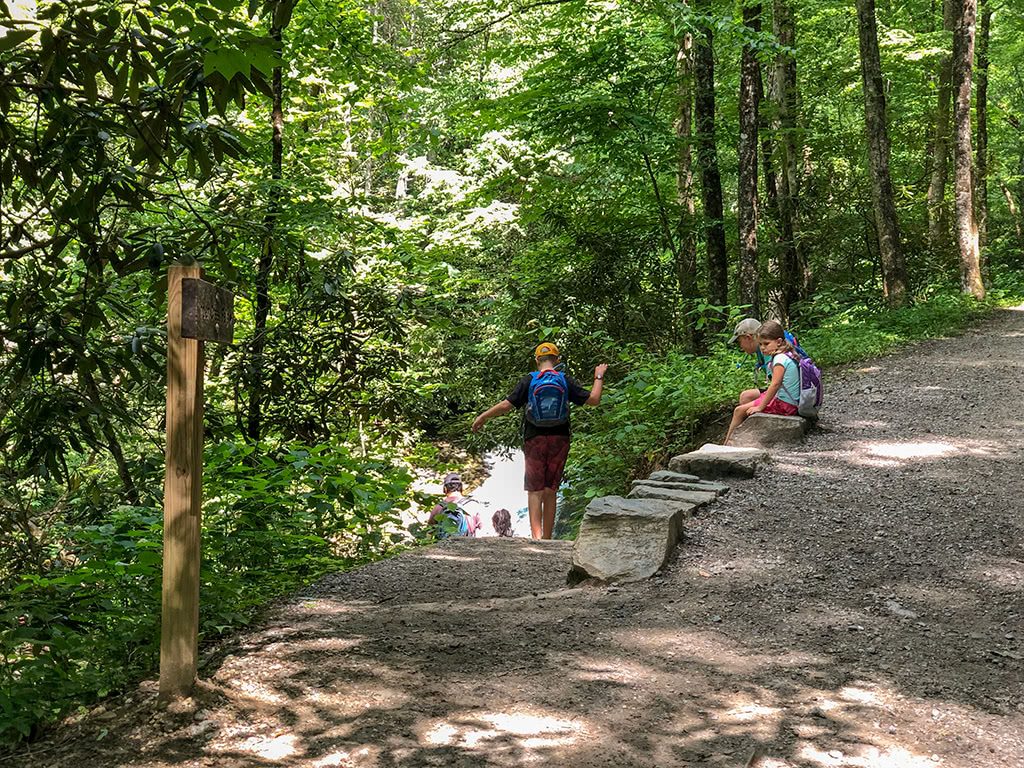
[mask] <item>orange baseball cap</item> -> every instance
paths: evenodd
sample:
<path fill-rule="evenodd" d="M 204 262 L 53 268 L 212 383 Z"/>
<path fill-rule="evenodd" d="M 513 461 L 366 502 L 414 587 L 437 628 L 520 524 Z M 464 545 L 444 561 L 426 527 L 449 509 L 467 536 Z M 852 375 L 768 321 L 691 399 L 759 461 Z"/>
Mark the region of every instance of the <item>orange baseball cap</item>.
<path fill-rule="evenodd" d="M 537 346 L 535 350 L 535 359 L 544 356 L 557 356 L 560 354 L 556 344 L 545 342 Z"/>

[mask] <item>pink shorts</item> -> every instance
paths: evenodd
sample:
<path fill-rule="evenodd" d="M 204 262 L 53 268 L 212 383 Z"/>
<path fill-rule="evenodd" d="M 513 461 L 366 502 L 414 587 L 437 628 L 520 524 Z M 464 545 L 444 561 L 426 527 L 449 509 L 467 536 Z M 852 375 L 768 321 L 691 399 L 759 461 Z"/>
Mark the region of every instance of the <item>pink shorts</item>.
<path fill-rule="evenodd" d="M 798 411 L 797 406 L 787 403 L 776 397 L 761 411 L 766 414 L 789 416 L 794 416 L 798 415 Z M 762 393 L 751 405 L 761 405 L 765 397 L 766 393 Z"/>

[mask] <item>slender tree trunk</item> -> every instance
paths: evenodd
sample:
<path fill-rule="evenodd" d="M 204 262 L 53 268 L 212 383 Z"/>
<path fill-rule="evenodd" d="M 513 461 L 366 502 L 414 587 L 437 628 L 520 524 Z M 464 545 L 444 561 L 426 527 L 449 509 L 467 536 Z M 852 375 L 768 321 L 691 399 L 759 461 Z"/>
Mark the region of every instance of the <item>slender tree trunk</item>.
<path fill-rule="evenodd" d="M 799 237 L 799 214 L 800 176 L 798 167 L 801 159 L 797 129 L 797 74 L 795 57 L 791 53 L 780 52 L 775 59 L 774 93 L 782 153 L 779 189 L 780 243 L 779 272 L 782 289 L 774 311 L 781 320 L 788 321 L 792 306 L 799 299 L 804 297 L 807 285 L 804 276 L 806 269 L 806 259 Z M 775 0 L 773 11 L 773 31 L 780 45 L 788 49 L 795 49 L 795 21 L 789 0 Z"/>
<path fill-rule="evenodd" d="M 140 497 L 126 460 L 114 427 L 105 410 L 100 391 L 95 379 L 91 373 L 80 369 L 79 378 L 85 385 L 89 398 L 99 417 L 101 429 L 105 439 L 107 447 L 116 465 L 118 474 L 125 491 L 125 498 L 132 504 L 137 506 L 140 502 Z"/>
<path fill-rule="evenodd" d="M 760 75 L 759 66 L 752 48 L 749 44 L 743 46 L 741 57 L 741 76 L 739 100 L 738 187 L 739 267 L 739 303 L 750 306 L 750 314 L 755 317 L 761 317 L 760 296 L 760 284 L 757 233 L 758 225 L 757 185 L 758 179 L 758 118 L 759 106 L 757 94 Z M 760 30 L 761 4 L 755 0 L 749 0 L 743 8 L 743 22 L 753 33 Z"/>
<path fill-rule="evenodd" d="M 766 109 L 761 108 L 759 112 L 759 129 L 762 171 L 764 182 L 764 203 L 761 208 L 765 215 L 774 223 L 776 232 L 781 233 L 784 226 L 782 221 L 778 187 L 778 176 L 775 166 L 777 151 L 771 137 L 779 135 L 779 125 L 776 114 L 769 119 Z M 767 296 L 767 313 L 769 317 L 785 322 L 778 310 L 783 303 L 782 299 L 784 286 L 781 278 L 782 270 L 781 260 L 782 238 L 781 234 L 768 252 L 768 273 L 771 278 L 766 286 Z M 759 104 L 773 103 L 777 100 L 775 79 L 772 68 L 759 73 L 757 88 L 757 99 Z"/>
<path fill-rule="evenodd" d="M 929 249 L 933 256 L 940 258 L 948 251 L 948 218 L 946 214 L 945 195 L 948 173 L 951 93 L 951 72 L 952 64 L 950 56 L 944 56 L 940 63 L 938 75 L 938 98 L 932 142 L 932 161 L 931 176 L 927 194 L 928 232 Z M 950 4 L 951 0 L 946 0 L 946 5 Z"/>
<path fill-rule="evenodd" d="M 266 213 L 264 219 L 264 240 L 257 268 L 255 291 L 254 336 L 251 349 L 252 361 L 252 376 L 246 436 L 253 442 L 258 442 L 262 436 L 265 365 L 266 331 L 270 308 L 269 285 L 276 249 L 277 227 L 282 193 L 283 163 L 283 73 L 280 65 L 275 67 L 272 74 L 271 147 L 271 182 Z M 283 31 L 292 10 L 280 4 L 275 7 L 270 33 L 278 58 L 283 55 Z"/>
<path fill-rule="evenodd" d="M 906 270 L 900 242 L 894 195 L 889 166 L 890 150 L 884 89 L 881 71 L 874 0 L 857 0 L 862 77 L 865 102 L 865 117 L 872 182 L 872 193 L 879 249 L 879 260 L 882 274 L 884 298 L 891 307 L 903 306 L 908 298 Z"/>
<path fill-rule="evenodd" d="M 977 224 L 974 216 L 971 119 L 971 96 L 976 16 L 976 0 L 958 0 L 959 11 L 953 46 L 954 128 L 955 202 L 957 242 L 961 268 L 961 290 L 980 299 L 985 295 L 981 274 Z"/>
<path fill-rule="evenodd" d="M 679 35 L 676 50 L 677 102 L 675 129 L 677 151 L 676 160 L 676 200 L 679 212 L 676 241 L 675 267 L 677 282 L 685 313 L 683 326 L 689 348 L 695 351 L 704 346 L 694 318 L 689 315 L 700 295 L 697 272 L 697 244 L 695 223 L 696 215 L 691 144 L 693 140 L 693 41 L 691 33 Z"/>
<path fill-rule="evenodd" d="M 715 130 L 715 109 L 713 35 L 711 27 L 704 27 L 694 40 L 694 70 L 695 78 L 694 119 L 697 132 L 696 136 L 697 158 L 700 171 L 701 193 L 705 223 L 705 231 L 708 271 L 708 289 L 709 299 L 712 304 L 724 306 L 728 303 L 728 266 L 723 215 L 722 187 L 718 161 Z"/>
<path fill-rule="evenodd" d="M 988 0 L 979 0 L 980 24 L 977 55 L 977 87 L 975 99 L 975 107 L 977 123 L 977 138 L 975 178 L 975 208 L 983 276 L 987 276 L 988 271 L 985 249 L 988 238 L 987 231 L 988 209 L 988 141 L 987 96 L 989 62 L 989 47 L 991 20 L 993 13 Z"/>

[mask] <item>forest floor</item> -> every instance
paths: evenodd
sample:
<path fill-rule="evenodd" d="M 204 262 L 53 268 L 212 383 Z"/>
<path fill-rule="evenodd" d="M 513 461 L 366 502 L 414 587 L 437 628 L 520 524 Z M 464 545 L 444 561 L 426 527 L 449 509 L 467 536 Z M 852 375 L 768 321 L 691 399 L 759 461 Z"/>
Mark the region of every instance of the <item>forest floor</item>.
<path fill-rule="evenodd" d="M 780 452 L 757 480 L 735 482 L 732 491 L 691 521 L 677 558 L 659 577 L 633 586 L 565 588 L 571 544 L 490 539 L 453 541 L 327 579 L 286 602 L 204 667 L 200 694 L 170 711 L 156 708 L 152 682 L 9 761 L 8 768 L 79 768 L 419 766 L 743 766 L 761 748 L 760 768 L 1021 768 L 1024 756 L 1024 311 L 1005 311 L 960 338 L 921 343 L 867 365 L 829 372 L 824 427 L 799 447 Z"/>

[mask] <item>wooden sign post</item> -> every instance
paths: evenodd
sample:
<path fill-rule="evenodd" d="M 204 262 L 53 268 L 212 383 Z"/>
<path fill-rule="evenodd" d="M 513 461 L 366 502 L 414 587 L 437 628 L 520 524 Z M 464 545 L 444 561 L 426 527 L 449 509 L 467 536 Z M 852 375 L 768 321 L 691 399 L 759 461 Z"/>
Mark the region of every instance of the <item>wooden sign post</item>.
<path fill-rule="evenodd" d="M 162 608 L 159 696 L 164 700 L 189 694 L 196 680 L 198 648 L 201 509 L 202 504 L 204 340 L 232 343 L 233 338 L 233 296 L 230 292 L 203 281 L 200 266 L 170 266 L 168 277 L 167 375 Z"/>

